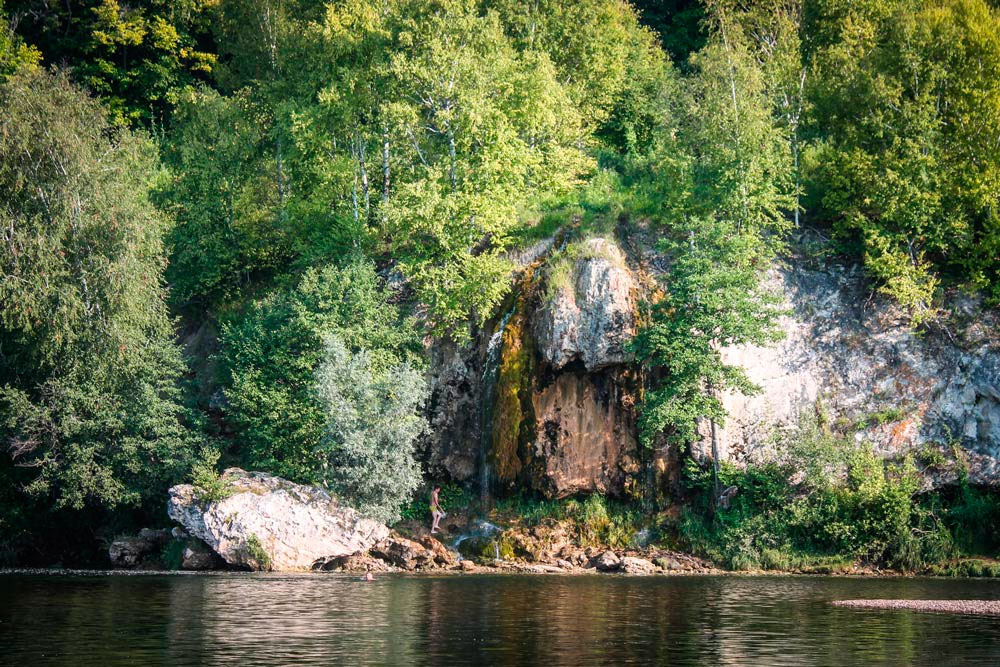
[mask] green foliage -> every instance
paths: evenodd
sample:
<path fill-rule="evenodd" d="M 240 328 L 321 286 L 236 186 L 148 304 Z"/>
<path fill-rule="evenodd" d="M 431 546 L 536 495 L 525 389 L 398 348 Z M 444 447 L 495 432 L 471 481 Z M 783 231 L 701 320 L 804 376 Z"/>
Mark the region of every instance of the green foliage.
<path fill-rule="evenodd" d="M 355 353 L 350 353 L 341 337 L 330 335 L 325 339 L 325 355 L 316 373 L 317 391 L 326 422 L 324 432 L 316 452 L 322 470 L 321 477 L 325 485 L 362 513 L 386 523 L 399 521 L 401 510 L 421 482 L 420 468 L 414 456 L 415 441 L 425 428 L 425 419 L 417 412 L 422 408 L 427 392 L 426 384 L 420 372 L 405 363 L 388 368 L 376 368 L 370 354 L 363 348 Z"/>
<path fill-rule="evenodd" d="M 687 546 L 733 569 L 831 567 L 838 562 L 862 562 L 915 572 L 956 555 L 955 528 L 969 505 L 954 504 L 955 518 L 949 519 L 937 496 L 918 496 L 920 486 L 915 467 L 909 459 L 897 464 L 882 461 L 870 449 L 807 427 L 797 437 L 787 462 L 738 468 L 723 464 L 719 477 L 723 486 L 735 485 L 738 490 L 729 507 L 711 510 L 712 474 L 689 461 L 685 473 L 686 483 L 696 498 L 679 523 L 679 533 Z"/>
<path fill-rule="evenodd" d="M 776 339 L 776 319 L 781 312 L 779 299 L 762 282 L 763 273 L 769 266 L 787 224 L 784 213 L 795 205 L 791 195 L 792 162 L 787 147 L 787 131 L 775 119 L 764 70 L 727 14 L 717 7 L 713 17 L 713 34 L 705 48 L 690 58 L 692 74 L 685 79 L 682 99 L 675 111 L 674 126 L 667 126 L 655 149 L 636 163 L 645 175 L 639 186 L 662 235 L 659 248 L 672 259 L 663 281 L 663 297 L 651 307 L 650 317 L 632 345 L 638 359 L 658 378 L 643 399 L 640 428 L 642 440 L 648 445 L 664 431 L 670 441 L 683 445 L 695 440 L 697 421 L 705 418 L 720 422 L 726 417 L 717 393 L 727 389 L 749 393 L 755 389 L 741 368 L 723 363 L 718 350 L 730 344 L 763 343 Z"/>
<path fill-rule="evenodd" d="M 37 67 L 41 59 L 41 54 L 36 48 L 26 45 L 20 37 L 12 32 L 7 23 L 3 2 L 0 0 L 0 83 L 20 69 L 32 69 Z"/>
<path fill-rule="evenodd" d="M 249 305 L 246 310 L 227 319 L 222 325 L 220 358 L 227 420 L 235 429 L 234 440 L 241 462 L 250 469 L 263 470 L 299 482 L 319 482 L 322 478 L 319 445 L 325 422 L 322 406 L 315 391 L 315 373 L 323 354 L 323 336 L 337 333 L 351 350 L 368 349 L 374 371 L 380 372 L 406 361 L 412 366 L 419 363 L 420 343 L 411 320 L 402 318 L 396 306 L 389 304 L 387 295 L 379 286 L 373 265 L 363 259 L 354 259 L 341 268 L 330 266 L 308 270 L 293 288 L 278 289 Z"/>
<path fill-rule="evenodd" d="M 811 54 L 810 98 L 816 108 L 809 125 L 814 139 L 808 177 L 819 217 L 832 223 L 837 234 L 859 243 L 867 269 L 886 291 L 909 310 L 916 324 L 935 315 L 934 297 L 944 276 L 998 293 L 997 250 L 1000 239 L 996 193 L 1000 180 L 1000 158 L 988 128 L 1000 124 L 1000 15 L 983 0 L 942 0 L 925 4 L 910 0 L 875 1 L 856 3 L 818 3 L 808 24 L 818 46 Z"/>
<path fill-rule="evenodd" d="M 210 73 L 216 61 L 216 55 L 202 48 L 208 28 L 208 10 L 218 0 L 141 0 L 124 3 L 117 0 L 78 0 L 72 3 L 54 3 L 31 0 L 12 0 L 9 4 L 11 12 L 19 16 L 18 29 L 30 43 L 39 47 L 47 63 L 70 66 L 74 80 L 105 100 L 114 125 L 161 122 L 181 90 Z"/>
<path fill-rule="evenodd" d="M 220 501 L 233 494 L 234 490 L 231 484 L 226 481 L 218 472 L 217 467 L 220 455 L 217 450 L 207 447 L 202 449 L 199 459 L 192 465 L 191 474 L 191 482 L 198 490 L 198 497 L 200 501 L 207 503 Z"/>
<path fill-rule="evenodd" d="M 642 514 L 638 507 L 595 493 L 585 497 L 556 500 L 546 500 L 522 492 L 498 501 L 493 511 L 500 517 L 519 521 L 529 525 L 536 525 L 547 519 L 571 521 L 578 531 L 580 543 L 584 545 L 603 546 L 620 549 L 631 547 L 636 533 L 642 525 Z"/>
<path fill-rule="evenodd" d="M 995 578 L 1000 576 L 1000 562 L 981 559 L 959 559 L 957 560 L 934 565 L 927 569 L 927 574 L 938 576 L 957 577 L 990 577 Z"/>
<path fill-rule="evenodd" d="M 454 482 L 442 484 L 439 496 L 440 507 L 449 512 L 456 510 L 468 509 L 472 505 L 474 498 L 470 490 Z M 430 518 L 429 493 L 419 494 L 412 498 L 400 511 L 401 520 L 425 520 Z"/>
<path fill-rule="evenodd" d="M 255 534 L 251 534 L 248 538 L 246 544 L 246 551 L 248 558 L 248 563 L 251 569 L 258 571 L 270 571 L 272 562 L 270 555 L 264 547 L 260 540 Z"/>
<path fill-rule="evenodd" d="M 32 471 L 25 490 L 50 499 L 55 507 L 136 505 L 161 495 L 168 484 L 183 477 L 190 465 L 197 440 L 188 428 L 180 394 L 181 357 L 175 344 L 161 280 L 163 261 L 161 237 L 168 222 L 152 207 L 147 194 L 157 174 L 154 148 L 143 135 L 110 128 L 100 104 L 73 86 L 65 74 L 40 71 L 19 73 L 0 86 L 0 188 L 6 194 L 0 212 L 5 248 L 0 258 L 0 344 L 4 352 L 0 373 L 0 426 L 4 455 Z"/>
<path fill-rule="evenodd" d="M 172 538 L 164 547 L 160 555 L 160 559 L 165 569 L 171 571 L 180 570 L 186 546 L 186 541 Z"/>
<path fill-rule="evenodd" d="M 165 157 L 168 173 L 157 192 L 158 205 L 177 220 L 166 237 L 171 253 L 167 274 L 173 301 L 189 310 L 200 310 L 234 296 L 253 279 L 260 280 L 269 276 L 292 256 L 283 238 L 277 214 L 277 195 L 265 113 L 245 90 L 225 98 L 206 87 L 187 91 L 180 96 Z"/>

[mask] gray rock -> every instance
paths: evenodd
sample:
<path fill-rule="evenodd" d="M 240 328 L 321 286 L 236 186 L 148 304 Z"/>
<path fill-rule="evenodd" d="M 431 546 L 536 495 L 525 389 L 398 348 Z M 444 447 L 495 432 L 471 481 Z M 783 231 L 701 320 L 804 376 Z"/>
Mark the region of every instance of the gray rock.
<path fill-rule="evenodd" d="M 978 484 L 1000 485 L 1000 341 L 997 315 L 969 297 L 954 294 L 950 301 L 951 321 L 940 320 L 921 333 L 912 331 L 904 314 L 888 300 L 872 294 L 860 267 L 832 265 L 810 270 L 797 261 L 796 268 L 776 267 L 768 273 L 771 286 L 783 296 L 790 314 L 779 322 L 785 338 L 771 346 L 736 346 L 722 350 L 725 361 L 743 367 L 762 391 L 751 397 L 727 392 L 721 399 L 729 415 L 724 428 L 717 429 L 720 457 L 738 464 L 779 459 L 784 455 L 773 436 L 794 431 L 804 417 L 821 413 L 829 425 L 854 433 L 857 441 L 873 447 L 877 454 L 893 459 L 934 446 L 950 457 L 950 443 L 959 443 L 965 451 L 970 480 Z M 954 460 L 925 471 L 926 487 L 952 482 L 959 472 Z M 693 451 L 703 460 L 711 456 L 708 425 L 702 427 L 703 440 Z"/>
<path fill-rule="evenodd" d="M 394 534 L 383 540 L 371 548 L 369 552 L 372 556 L 400 568 L 407 570 L 422 569 L 435 566 L 435 554 L 419 543 Z"/>
<path fill-rule="evenodd" d="M 655 572 L 659 569 L 656 565 L 648 560 L 639 557 L 625 556 L 620 561 L 619 569 L 628 574 L 651 574 Z"/>
<path fill-rule="evenodd" d="M 271 569 L 282 571 L 309 570 L 317 562 L 366 550 L 389 535 L 389 530 L 383 524 L 363 517 L 354 510 L 340 503 L 321 488 L 296 484 L 268 474 L 231 468 L 222 477 L 232 492 L 228 497 L 213 501 L 204 500 L 201 490 L 191 485 L 180 485 L 170 488 L 167 514 L 192 535 L 202 540 L 230 565 L 257 568 L 267 563 Z"/>
<path fill-rule="evenodd" d="M 623 345 L 635 334 L 635 296 L 637 285 L 621 251 L 613 241 L 601 238 L 594 238 L 584 242 L 579 256 L 572 267 L 568 288 L 556 289 L 535 320 L 535 338 L 542 357 L 555 369 L 561 369 L 573 360 L 581 360 L 588 371 L 624 363 L 629 359 Z"/>
<path fill-rule="evenodd" d="M 158 557 L 161 551 L 170 538 L 169 532 L 165 530 L 156 530 L 144 528 L 135 536 L 125 536 L 117 538 L 109 547 L 109 558 L 113 567 L 122 568 L 132 568 L 142 565 L 145 560 L 149 558 Z"/>
<path fill-rule="evenodd" d="M 599 571 L 609 572 L 618 570 L 621 565 L 621 560 L 613 551 L 607 550 L 598 555 L 591 560 L 590 564 Z"/>
<path fill-rule="evenodd" d="M 654 558 L 654 564 L 664 570 L 669 571 L 674 571 L 686 569 L 680 561 L 672 557 L 667 557 L 662 557 Z"/>
<path fill-rule="evenodd" d="M 180 567 L 182 570 L 195 571 L 200 571 L 220 569 L 224 566 L 222 559 L 203 542 L 197 539 L 191 538 L 186 541 L 182 555 Z"/>

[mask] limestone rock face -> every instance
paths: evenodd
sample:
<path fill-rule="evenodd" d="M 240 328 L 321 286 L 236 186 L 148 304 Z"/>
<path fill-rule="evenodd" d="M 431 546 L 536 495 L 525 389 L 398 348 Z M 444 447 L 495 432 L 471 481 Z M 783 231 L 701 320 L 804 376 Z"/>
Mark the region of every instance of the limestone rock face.
<path fill-rule="evenodd" d="M 536 433 L 528 456 L 536 488 L 553 497 L 564 497 L 583 492 L 618 493 L 624 487 L 627 476 L 638 471 L 638 445 L 631 406 L 623 403 L 627 382 L 614 372 L 596 373 L 565 372 L 555 377 L 548 386 L 540 387 L 532 395 Z"/>
<path fill-rule="evenodd" d="M 475 484 L 489 483 L 496 492 L 527 486 L 555 498 L 582 492 L 623 493 L 638 465 L 634 402 L 635 381 L 630 375 L 625 345 L 634 334 L 638 283 L 621 249 L 612 239 L 596 238 L 574 244 L 566 254 L 545 258 L 557 244 L 545 243 L 518 262 L 539 262 L 518 273 L 512 297 L 481 329 L 471 331 L 471 340 L 461 346 L 443 338 L 433 342 L 429 348 L 431 397 L 428 404 L 430 426 L 420 448 L 423 461 L 432 475 Z M 557 268 L 548 262 L 562 262 Z"/>
<path fill-rule="evenodd" d="M 535 319 L 534 333 L 538 349 L 544 361 L 557 370 L 574 360 L 580 360 L 588 371 L 625 363 L 628 358 L 623 345 L 635 334 L 635 299 L 636 283 L 621 251 L 613 242 L 602 238 L 595 238 L 584 242 L 579 256 L 570 269 L 569 286 L 555 289 L 549 302 L 545 304 Z"/>
<path fill-rule="evenodd" d="M 892 303 L 872 294 L 859 266 L 832 266 L 810 269 L 796 261 L 796 269 L 774 268 L 768 276 L 773 286 L 784 294 L 790 314 L 781 321 L 784 339 L 769 347 L 742 346 L 724 349 L 725 361 L 742 366 L 762 391 L 757 396 L 725 395 L 722 401 L 730 416 L 718 435 L 720 458 L 741 462 L 779 458 L 783 455 L 773 436 L 794 430 L 803 418 L 820 417 L 836 429 L 854 433 L 858 442 L 869 443 L 879 455 L 893 458 L 935 450 L 946 460 L 923 471 L 928 487 L 955 480 L 958 467 L 950 445 L 960 443 L 973 483 L 1000 485 L 1000 323 L 995 312 L 984 309 L 972 298 L 957 296 L 948 304 L 952 316 L 919 334 L 910 329 L 904 316 Z M 710 455 L 710 441 L 706 428 L 704 440 L 694 452 L 704 458 Z"/>
<path fill-rule="evenodd" d="M 306 570 L 328 559 L 351 555 L 369 548 L 390 534 L 383 524 L 363 517 L 354 510 L 338 502 L 322 489 L 293 483 L 272 475 L 229 468 L 222 477 L 233 493 L 221 500 L 202 501 L 199 489 L 191 485 L 176 485 L 169 490 L 168 515 L 190 534 L 206 543 L 230 565 L 248 567 L 261 566 L 259 550 L 263 550 L 270 568 L 279 571 Z"/>

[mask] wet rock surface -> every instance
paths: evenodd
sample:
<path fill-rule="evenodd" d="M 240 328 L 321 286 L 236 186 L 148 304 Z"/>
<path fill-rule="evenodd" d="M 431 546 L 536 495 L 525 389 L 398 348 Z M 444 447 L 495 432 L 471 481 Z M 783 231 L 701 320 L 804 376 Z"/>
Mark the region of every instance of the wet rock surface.
<path fill-rule="evenodd" d="M 432 476 L 482 483 L 484 475 L 497 491 L 528 487 L 550 497 L 563 497 L 582 492 L 623 493 L 638 470 L 634 399 L 637 383 L 629 369 L 625 345 L 635 332 L 636 305 L 640 290 L 623 252 L 611 238 L 581 241 L 572 255 L 563 256 L 564 285 L 556 286 L 544 260 L 520 273 L 512 299 L 463 346 L 446 340 L 435 341 L 429 350 L 431 398 L 428 405 L 430 426 L 421 446 L 421 455 Z"/>
<path fill-rule="evenodd" d="M 650 296 L 666 263 L 640 229 L 618 237 L 577 241 L 575 255 L 562 244 L 546 244 L 516 277 L 512 298 L 462 347 L 446 341 L 431 345 L 431 422 L 421 453 L 432 475 L 479 485 L 485 475 L 495 492 L 527 487 L 552 498 L 592 492 L 626 496 L 647 480 L 640 472 L 635 405 L 640 387 L 624 350 L 636 330 L 635 304 Z M 781 438 L 794 433 L 805 420 L 818 419 L 834 431 L 851 435 L 886 458 L 899 459 L 908 454 L 934 463 L 922 466 L 926 489 L 955 481 L 964 466 L 973 484 L 1000 485 L 1000 314 L 974 297 L 953 292 L 946 299 L 947 312 L 920 331 L 914 331 L 902 311 L 879 293 L 860 267 L 825 256 L 816 261 L 796 254 L 788 264 L 776 263 L 767 276 L 771 286 L 783 295 L 788 314 L 779 321 L 785 338 L 770 345 L 724 348 L 724 360 L 743 367 L 762 392 L 749 396 L 726 392 L 721 398 L 730 417 L 718 432 L 720 456 L 739 465 L 782 458 Z M 650 450 L 657 492 L 665 493 L 677 476 L 677 454 L 664 445 Z M 489 342 L 500 334 L 503 344 L 494 395 L 484 390 Z M 702 462 L 711 450 L 707 423 L 692 453 Z"/>
<path fill-rule="evenodd" d="M 364 551 L 389 535 L 388 527 L 363 517 L 319 488 L 296 484 L 274 476 L 231 468 L 222 475 L 231 495 L 217 500 L 205 500 L 201 490 L 191 485 L 180 485 L 170 488 L 168 515 L 182 525 L 189 534 L 202 540 L 230 565 L 255 569 L 263 566 L 278 571 L 311 569 L 314 564 Z"/>

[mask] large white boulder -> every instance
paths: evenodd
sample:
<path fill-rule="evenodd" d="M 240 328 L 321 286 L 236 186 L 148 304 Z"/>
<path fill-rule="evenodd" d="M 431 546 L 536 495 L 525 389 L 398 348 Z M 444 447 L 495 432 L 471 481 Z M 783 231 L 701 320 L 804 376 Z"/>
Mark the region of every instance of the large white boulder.
<path fill-rule="evenodd" d="M 223 474 L 228 496 L 215 500 L 208 500 L 200 488 L 188 484 L 174 486 L 169 491 L 168 514 L 191 534 L 201 539 L 231 565 L 280 571 L 308 570 L 318 563 L 366 550 L 389 535 L 389 529 L 379 522 L 363 517 L 353 509 L 340 503 L 321 488 L 297 484 L 269 474 L 230 468 Z"/>

